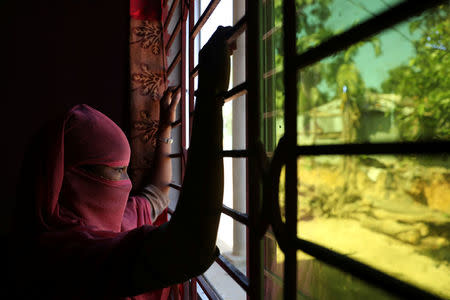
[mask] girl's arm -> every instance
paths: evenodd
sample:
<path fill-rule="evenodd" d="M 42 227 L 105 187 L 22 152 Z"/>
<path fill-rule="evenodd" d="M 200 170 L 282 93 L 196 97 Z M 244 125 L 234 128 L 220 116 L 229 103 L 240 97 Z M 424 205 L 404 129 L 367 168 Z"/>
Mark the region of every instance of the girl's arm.
<path fill-rule="evenodd" d="M 152 168 L 150 174 L 147 174 L 144 178 L 144 186 L 140 193 L 148 199 L 152 207 L 151 218 L 153 222 L 163 210 L 168 207 L 169 201 L 168 195 L 169 193 L 169 184 L 172 178 L 172 164 L 169 155 L 171 152 L 171 145 L 170 141 L 171 137 L 172 124 L 175 120 L 176 114 L 176 108 L 181 94 L 179 90 L 175 95 L 173 88 L 168 88 L 160 102 L 160 115 L 158 131 L 156 135 L 157 139 Z M 155 192 L 155 187 L 160 190 Z"/>
<path fill-rule="evenodd" d="M 141 250 L 137 253 L 132 274 L 133 294 L 160 288 L 189 279 L 202 273 L 211 265 L 217 254 L 215 245 L 221 210 L 223 194 L 223 161 L 221 156 L 223 127 L 222 118 L 222 102 L 217 96 L 228 88 L 230 64 L 230 51 L 226 42 L 231 27 L 219 27 L 204 48 L 200 51 L 199 66 L 199 87 L 194 116 L 192 135 L 183 186 L 175 213 L 169 222 L 147 233 Z"/>

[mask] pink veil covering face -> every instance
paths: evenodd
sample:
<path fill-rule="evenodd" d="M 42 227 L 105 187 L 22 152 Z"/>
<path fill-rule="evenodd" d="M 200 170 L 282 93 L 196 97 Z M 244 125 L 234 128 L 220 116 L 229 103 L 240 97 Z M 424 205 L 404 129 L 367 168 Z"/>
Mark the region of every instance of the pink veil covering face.
<path fill-rule="evenodd" d="M 26 174 L 19 187 L 24 192 L 17 197 L 21 203 L 16 209 L 16 231 L 14 243 L 12 247 L 12 275 L 17 281 L 17 290 L 26 294 L 30 292 L 57 294 L 64 299 L 92 299 L 130 299 L 122 296 L 132 284 L 130 277 L 136 254 L 148 232 L 153 230 L 154 226 L 141 226 L 152 223 L 149 214 L 151 208 L 147 200 L 129 196 L 131 185 L 130 180 L 111 181 L 91 174 L 79 167 L 86 164 L 101 164 L 111 166 L 127 166 L 130 159 L 130 149 L 128 141 L 122 130 L 105 115 L 87 105 L 82 104 L 74 107 L 60 120 L 39 134 L 30 148 L 30 158 L 24 163 Z M 164 300 L 168 298 L 170 287 L 134 296 L 133 299 Z M 157 219 L 156 223 L 168 220 L 165 215 Z M 24 284 L 29 288 L 23 291 Z M 179 286 L 173 286 L 177 291 Z"/>
<path fill-rule="evenodd" d="M 40 174 L 37 185 L 36 204 L 36 214 L 38 223 L 43 231 L 52 230 L 59 230 L 64 228 L 81 226 L 97 231 L 108 231 L 119 232 L 129 193 L 131 189 L 131 183 L 130 179 L 114 181 L 101 178 L 84 171 L 80 166 L 90 164 L 100 164 L 113 167 L 128 166 L 131 153 L 128 141 L 122 130 L 107 116 L 85 104 L 80 104 L 72 108 L 66 115 L 61 128 L 57 128 L 56 138 L 54 144 L 50 146 L 48 159 L 45 160 L 44 174 Z"/>

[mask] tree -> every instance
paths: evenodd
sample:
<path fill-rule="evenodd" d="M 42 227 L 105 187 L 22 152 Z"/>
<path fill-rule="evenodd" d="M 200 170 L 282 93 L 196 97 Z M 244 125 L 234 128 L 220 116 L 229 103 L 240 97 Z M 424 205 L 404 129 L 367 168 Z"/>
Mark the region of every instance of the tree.
<path fill-rule="evenodd" d="M 382 83 L 382 90 L 387 93 L 395 93 L 401 95 L 402 101 L 397 113 L 402 138 L 406 140 L 427 139 L 450 139 L 450 57 L 449 53 L 450 49 L 450 6 L 442 5 L 434 9 L 428 11 L 422 16 L 410 23 L 409 30 L 411 34 L 420 34 L 420 38 L 414 41 L 416 56 L 410 60 L 408 65 L 402 65 L 389 71 L 389 78 Z"/>

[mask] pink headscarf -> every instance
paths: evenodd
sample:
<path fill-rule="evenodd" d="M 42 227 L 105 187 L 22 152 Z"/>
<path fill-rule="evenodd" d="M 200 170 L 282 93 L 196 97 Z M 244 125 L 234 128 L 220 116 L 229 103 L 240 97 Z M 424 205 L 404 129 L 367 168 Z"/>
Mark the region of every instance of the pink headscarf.
<path fill-rule="evenodd" d="M 121 129 L 111 120 L 107 116 L 85 104 L 81 104 L 74 107 L 67 113 L 53 148 L 52 159 L 46 163 L 51 170 L 44 179 L 47 183 L 41 182 L 41 188 L 37 195 L 37 202 L 36 209 L 39 225 L 48 230 L 76 226 L 86 227 L 92 230 L 119 232 L 130 190 L 132 185 L 130 179 L 115 181 L 101 178 L 84 171 L 80 166 L 90 164 L 100 164 L 115 167 L 128 165 L 131 151 L 126 137 Z"/>
<path fill-rule="evenodd" d="M 126 288 L 134 257 L 147 233 L 154 229 L 151 225 L 149 201 L 138 197 L 129 197 L 131 183 L 130 179 L 115 181 L 100 178 L 83 170 L 80 166 L 88 164 L 99 164 L 115 167 L 128 165 L 131 151 L 125 134 L 113 121 L 103 114 L 85 104 L 74 106 L 64 118 L 37 140 L 37 147 L 31 147 L 33 170 L 29 179 L 22 182 L 21 187 L 25 192 L 18 200 L 23 204 L 18 208 L 17 223 L 17 236 L 18 247 L 14 251 L 18 258 L 14 267 L 20 285 L 36 286 L 36 290 L 54 290 L 58 288 L 67 293 L 60 297 L 67 299 L 79 299 L 72 284 L 77 285 L 80 295 L 108 293 L 108 299 L 116 299 L 117 293 Z M 134 299 L 149 299 L 154 300 L 167 299 L 170 287 L 135 296 Z M 22 186 L 35 181 L 32 187 Z"/>

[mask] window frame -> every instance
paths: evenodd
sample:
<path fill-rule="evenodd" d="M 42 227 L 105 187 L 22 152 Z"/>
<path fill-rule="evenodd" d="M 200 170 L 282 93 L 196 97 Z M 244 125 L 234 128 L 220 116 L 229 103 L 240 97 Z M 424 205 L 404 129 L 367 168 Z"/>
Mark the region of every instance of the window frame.
<path fill-rule="evenodd" d="M 430 1 L 425 3 L 418 1 L 405 1 L 390 8 L 386 11 L 361 23 L 354 26 L 340 34 L 334 36 L 301 54 L 297 54 L 296 43 L 296 13 L 295 1 L 283 1 L 284 61 L 285 113 L 285 135 L 275 151 L 272 163 L 274 172 L 270 173 L 270 178 L 277 178 L 282 165 L 286 166 L 286 184 L 285 188 L 286 198 L 286 223 L 281 222 L 279 207 L 272 219 L 274 223 L 276 239 L 279 243 L 286 257 L 284 265 L 284 299 L 295 299 L 297 294 L 297 265 L 296 252 L 300 250 L 328 264 L 393 294 L 403 298 L 441 299 L 436 296 L 411 284 L 404 282 L 374 268 L 324 247 L 297 237 L 297 158 L 302 155 L 315 155 L 340 154 L 346 155 L 363 154 L 425 154 L 448 153 L 449 141 L 413 142 L 407 143 L 399 142 L 372 144 L 350 144 L 336 145 L 302 146 L 297 145 L 297 110 L 298 102 L 297 77 L 298 71 L 376 34 L 428 9 L 443 3 L 446 1 Z M 274 203 L 278 204 L 278 199 L 269 199 Z M 278 179 L 275 184 L 278 190 Z"/>
<path fill-rule="evenodd" d="M 283 1 L 283 19 L 284 75 L 285 98 L 284 109 L 285 135 L 276 148 L 269 166 L 265 167 L 264 161 L 258 151 L 261 138 L 261 93 L 262 38 L 264 34 L 261 24 L 262 16 L 263 0 L 246 1 L 246 14 L 234 27 L 234 34 L 229 38 L 230 42 L 246 30 L 246 55 L 246 76 L 246 81 L 227 92 L 224 99 L 231 101 L 242 95 L 247 93 L 246 110 L 246 149 L 222 151 L 223 157 L 247 158 L 247 215 L 224 205 L 222 213 L 247 226 L 247 278 L 224 257 L 220 256 L 216 261 L 247 293 L 247 299 L 263 299 L 264 253 L 263 241 L 269 225 L 273 228 L 274 236 L 285 256 L 283 290 L 285 299 L 297 299 L 297 263 L 296 252 L 300 250 L 327 264 L 389 292 L 401 297 L 441 299 L 417 287 L 397 279 L 376 269 L 326 248 L 297 237 L 297 158 L 302 155 L 317 155 L 340 154 L 344 155 L 365 154 L 429 154 L 448 153 L 450 143 L 446 141 L 366 144 L 352 144 L 305 146 L 297 145 L 297 114 L 298 104 L 297 75 L 298 71 L 399 23 L 426 10 L 446 2 L 442 0 L 418 1 L 405 1 L 391 7 L 387 10 L 332 37 L 317 46 L 298 55 L 296 47 L 296 13 L 295 1 Z M 173 123 L 173 127 L 181 126 L 181 148 L 171 157 L 183 157 L 181 164 L 181 180 L 184 174 L 184 163 L 186 159 L 187 128 L 191 128 L 194 106 L 194 79 L 198 72 L 198 66 L 194 66 L 194 46 L 195 38 L 221 0 L 212 0 L 196 22 L 192 17 L 187 23 L 187 16 L 195 16 L 195 0 L 174 0 L 165 23 L 169 23 L 175 9 L 181 6 L 181 16 L 169 40 L 173 42 L 177 34 L 181 33 L 181 51 L 175 57 L 168 69 L 169 74 L 173 71 L 176 65 L 181 64 L 180 84 L 177 88 L 181 89 L 181 118 Z M 202 275 L 190 281 L 188 286 L 190 299 L 197 299 L 197 282 L 209 299 L 220 299 L 220 297 L 206 278 Z M 286 222 L 282 223 L 278 201 L 278 192 L 279 176 L 282 166 L 286 166 Z M 180 190 L 181 185 L 171 184 L 172 188 Z"/>
<path fill-rule="evenodd" d="M 171 158 L 183 157 L 180 168 L 181 182 L 184 176 L 188 142 L 191 132 L 194 107 L 194 79 L 198 74 L 198 66 L 194 66 L 194 48 L 195 38 L 221 0 L 212 0 L 197 21 L 187 16 L 195 16 L 195 1 L 173 0 L 163 27 L 167 29 L 177 8 L 181 10 L 180 17 L 170 35 L 166 48 L 167 53 L 170 49 L 177 36 L 181 35 L 180 50 L 173 59 L 168 68 L 168 76 L 172 73 L 179 64 L 180 66 L 180 84 L 175 88 L 181 90 L 180 111 L 180 118 L 172 124 L 172 128 L 181 127 L 181 140 L 179 152 L 171 154 Z M 224 256 L 220 255 L 216 261 L 223 270 L 228 273 L 233 280 L 244 289 L 247 294 L 247 298 L 256 298 L 249 295 L 250 290 L 249 279 Z M 209 299 L 220 299 L 220 296 L 203 274 L 190 280 L 186 287 L 190 299 L 197 299 L 197 293 L 196 288 L 198 283 Z M 244 213 L 223 205 L 222 212 L 238 222 L 247 226 L 247 239 L 251 239 L 253 230 L 248 230 L 251 220 L 250 214 Z M 226 92 L 223 96 L 225 102 L 231 101 L 249 93 L 248 82 L 245 81 Z M 247 149 L 222 151 L 222 157 L 247 158 L 247 170 L 252 164 L 248 149 L 249 142 L 247 138 Z M 228 39 L 229 44 L 233 42 L 247 29 L 247 16 L 245 15 L 233 27 L 233 32 Z M 181 191 L 181 184 L 171 183 L 170 188 Z M 259 132 L 257 124 L 253 119 L 255 132 Z M 247 136 L 250 135 L 248 117 L 247 119 Z M 249 180 L 250 174 L 247 174 L 247 188 L 249 188 Z M 247 260 L 247 268 L 253 264 Z M 257 86 L 257 81 L 255 77 L 253 86 Z M 249 201 L 249 193 L 247 193 L 247 208 Z M 248 70 L 248 60 L 245 68 Z M 250 246 L 247 250 L 247 259 L 249 250 Z M 169 210 L 170 215 L 174 212 Z M 258 253 L 261 249 L 256 249 Z"/>

